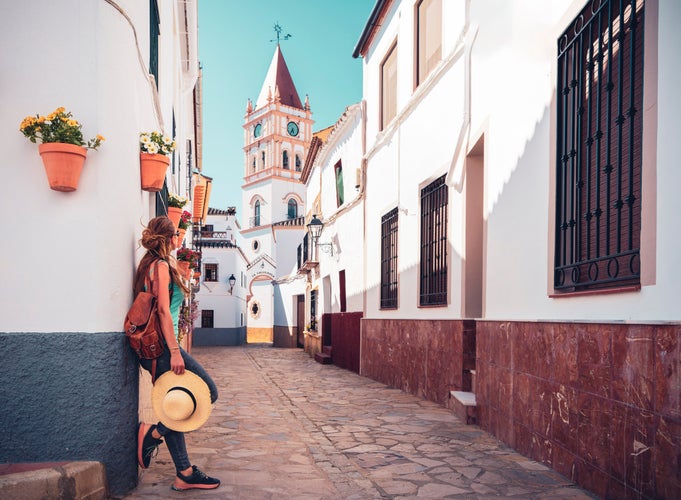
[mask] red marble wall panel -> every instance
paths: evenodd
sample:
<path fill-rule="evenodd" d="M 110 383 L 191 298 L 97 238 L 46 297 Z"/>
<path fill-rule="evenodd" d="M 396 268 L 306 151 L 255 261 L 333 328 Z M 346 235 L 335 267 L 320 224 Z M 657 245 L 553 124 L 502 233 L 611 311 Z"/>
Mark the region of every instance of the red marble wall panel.
<path fill-rule="evenodd" d="M 586 392 L 594 393 L 605 398 L 610 397 L 610 393 L 612 374 L 611 347 L 612 328 L 608 325 L 577 324 L 577 364 L 579 388 Z"/>
<path fill-rule="evenodd" d="M 392 320 L 362 319 L 360 373 L 370 378 L 438 403 L 445 404 L 451 390 L 462 390 L 463 350 L 462 332 L 463 328 L 463 321 L 446 320 Z"/>
<path fill-rule="evenodd" d="M 656 413 L 666 417 L 681 419 L 681 338 L 678 327 L 666 326 L 659 326 L 655 332 L 654 359 L 654 404 Z"/>
<path fill-rule="evenodd" d="M 643 411 L 618 403 L 613 403 L 611 421 L 611 451 L 612 475 L 623 483 L 628 484 L 648 497 L 654 497 L 654 492 L 653 454 L 656 424 L 657 419 L 652 413 Z"/>
<path fill-rule="evenodd" d="M 552 467 L 558 472 L 573 481 L 576 481 L 576 475 L 578 467 L 578 462 L 580 462 L 576 455 L 564 447 L 554 443 L 553 456 L 553 462 Z"/>
<path fill-rule="evenodd" d="M 645 410 L 652 411 L 653 407 L 654 351 L 653 347 L 654 330 L 634 324 L 631 329 L 626 331 L 623 338 L 619 338 L 612 344 L 613 374 L 612 384 L 613 394 L 613 399 L 626 403 Z"/>
<path fill-rule="evenodd" d="M 562 384 L 565 384 L 569 386 L 576 385 L 578 380 L 577 360 L 578 346 L 576 329 L 564 324 L 559 323 L 557 324 L 548 324 L 554 331 L 553 339 L 554 363 L 552 370 L 552 378 Z"/>
<path fill-rule="evenodd" d="M 476 325 L 478 406 L 479 425 L 522 453 L 547 464 L 603 498 L 681 498 L 681 325 L 650 325 L 479 321 Z"/>
<path fill-rule="evenodd" d="M 655 489 L 660 498 L 681 498 L 681 421 L 664 417 L 660 417 L 655 436 L 655 449 L 653 449 L 655 469 Z"/>

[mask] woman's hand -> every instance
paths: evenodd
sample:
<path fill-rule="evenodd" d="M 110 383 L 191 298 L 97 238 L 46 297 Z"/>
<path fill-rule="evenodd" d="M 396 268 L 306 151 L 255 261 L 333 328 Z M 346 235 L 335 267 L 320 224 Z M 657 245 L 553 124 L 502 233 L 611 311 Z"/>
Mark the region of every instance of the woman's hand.
<path fill-rule="evenodd" d="M 185 370 L 185 365 L 184 360 L 179 349 L 172 349 L 171 352 L 170 363 L 171 371 L 178 375 L 182 375 Z"/>

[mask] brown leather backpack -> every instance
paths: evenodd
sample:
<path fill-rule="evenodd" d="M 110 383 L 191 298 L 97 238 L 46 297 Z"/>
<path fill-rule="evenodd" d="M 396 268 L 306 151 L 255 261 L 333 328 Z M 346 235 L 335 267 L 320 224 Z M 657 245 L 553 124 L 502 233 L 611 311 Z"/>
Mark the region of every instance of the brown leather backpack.
<path fill-rule="evenodd" d="M 127 338 L 130 346 L 137 354 L 142 359 L 156 359 L 164 352 L 164 345 L 158 313 L 156 297 L 151 293 L 142 291 L 137 295 L 125 318 L 124 324 L 125 332 Z"/>

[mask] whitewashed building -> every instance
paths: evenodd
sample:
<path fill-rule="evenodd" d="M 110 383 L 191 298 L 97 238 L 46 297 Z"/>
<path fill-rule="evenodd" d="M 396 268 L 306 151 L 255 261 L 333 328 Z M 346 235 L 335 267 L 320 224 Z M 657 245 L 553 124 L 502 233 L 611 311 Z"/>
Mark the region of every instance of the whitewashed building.
<path fill-rule="evenodd" d="M 355 352 L 361 374 L 443 404 L 450 404 L 453 393 L 475 393 L 477 423 L 517 450 L 550 466 L 602 497 L 678 498 L 681 491 L 681 431 L 681 326 L 677 297 L 681 294 L 678 214 L 681 202 L 675 192 L 681 176 L 674 162 L 681 99 L 677 93 L 681 64 L 674 48 L 680 45 L 681 4 L 672 0 L 449 1 L 445 0 L 377 0 L 353 54 L 363 60 L 364 131 L 362 191 L 364 198 L 360 221 L 333 216 L 336 194 L 309 184 L 308 203 L 328 220 L 319 242 L 344 244 L 353 228 L 363 255 L 344 269 L 362 271 L 362 312 L 360 344 Z M 320 254 L 318 272 L 333 284 L 334 260 Z M 318 314 L 335 314 L 334 300 L 321 302 Z M 318 163 L 329 169 L 343 149 Z"/>
<path fill-rule="evenodd" d="M 243 244 L 235 208 L 231 207 L 226 210 L 209 208 L 206 220 L 200 231 L 195 231 L 194 244 L 201 252 L 201 274 L 198 281 L 200 285 L 195 293 L 197 305 L 197 316 L 194 322 L 193 345 L 240 345 L 246 342 L 246 314 L 247 274 L 248 262 L 242 248 Z"/>
<path fill-rule="evenodd" d="M 197 1 L 189 0 L 132 1 L 35 0 L 28 2 L 4 2 L 0 25 L 2 81 L 0 129 L 3 137 L 3 206 L 8 213 L 21 213 L 21 218 L 8 217 L 8 240 L 0 252 L 3 278 L 0 285 L 0 355 L 6 376 L 0 395 L 2 401 L 0 462 L 99 460 L 105 464 L 112 495 L 123 495 L 137 484 L 137 466 L 134 460 L 138 417 L 138 373 L 136 357 L 125 348 L 122 322 L 132 299 L 133 271 L 143 251 L 138 243 L 144 225 L 151 217 L 165 213 L 165 192 L 151 193 L 141 190 L 139 133 L 154 130 L 173 136 L 178 146 L 166 175 L 167 190 L 191 197 L 190 172 L 200 168 L 200 74 L 197 49 Z M 76 192 L 50 191 L 36 144 L 29 143 L 17 129 L 27 115 L 47 114 L 63 105 L 82 125 L 85 138 L 101 134 L 106 140 L 97 151 L 89 151 Z M 49 439 L 35 429 L 49 429 Z"/>
<path fill-rule="evenodd" d="M 366 277 L 364 263 L 364 192 L 365 114 L 364 101 L 347 107 L 343 114 L 332 127 L 319 132 L 313 139 L 303 172 L 302 180 L 306 183 L 308 204 L 307 227 L 321 227 L 317 231 L 309 229 L 299 249 L 300 261 L 299 275 L 304 275 L 307 281 L 305 299 L 306 333 L 308 337 L 307 350 L 312 354 L 335 355 L 336 362 L 343 357 L 339 350 L 359 351 L 359 319 L 364 309 L 364 281 Z M 336 333 L 332 340 L 330 334 L 332 317 L 339 322 L 335 329 Z M 349 317 L 344 313 L 356 313 Z"/>

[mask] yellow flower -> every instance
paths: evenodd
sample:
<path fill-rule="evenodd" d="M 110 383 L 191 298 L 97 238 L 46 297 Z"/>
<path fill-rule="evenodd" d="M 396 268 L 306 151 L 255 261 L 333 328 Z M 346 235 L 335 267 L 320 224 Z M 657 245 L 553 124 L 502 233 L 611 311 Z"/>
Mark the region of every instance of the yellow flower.
<path fill-rule="evenodd" d="M 37 120 L 37 122 L 42 124 L 43 123 L 46 121 L 46 117 L 44 116 L 40 116 Z"/>
<path fill-rule="evenodd" d="M 56 118 L 56 114 L 54 112 L 49 114 L 48 113 L 47 119 L 48 121 L 52 121 Z"/>
<path fill-rule="evenodd" d="M 58 107 L 53 113 L 60 114 L 65 112 L 65 108 L 63 107 Z"/>
<path fill-rule="evenodd" d="M 101 141 L 105 141 L 105 138 L 101 135 L 97 134 L 96 137 L 97 140 Z"/>
<path fill-rule="evenodd" d="M 77 121 L 72 119 L 68 119 L 67 122 L 68 125 L 74 127 L 78 126 L 78 122 Z"/>

